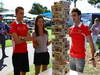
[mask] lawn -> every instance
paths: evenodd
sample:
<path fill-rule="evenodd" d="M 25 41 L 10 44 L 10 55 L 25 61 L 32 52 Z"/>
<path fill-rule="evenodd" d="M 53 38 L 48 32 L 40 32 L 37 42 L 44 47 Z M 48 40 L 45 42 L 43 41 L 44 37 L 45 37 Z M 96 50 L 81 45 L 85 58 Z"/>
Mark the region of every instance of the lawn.
<path fill-rule="evenodd" d="M 97 65 L 96 63 L 96 68 L 92 66 L 91 61 L 90 63 L 89 59 L 91 56 L 91 52 L 89 44 L 87 44 L 87 48 L 86 53 L 87 54 L 86 58 L 86 62 L 84 72 L 88 75 L 100 75 L 100 64 L 97 63 L 100 63 L 100 61 L 96 61 Z M 100 43 L 97 44 L 100 46 Z M 97 60 L 96 57 L 95 60 Z M 99 67 L 99 68 L 98 69 L 98 67 Z"/>
<path fill-rule="evenodd" d="M 52 30 L 51 29 L 47 29 L 49 36 L 48 34 L 49 38 L 48 36 L 49 40 L 50 40 L 54 38 L 54 35 L 52 35 Z"/>
<path fill-rule="evenodd" d="M 12 40 L 6 40 L 6 47 L 8 47 L 12 46 Z"/>

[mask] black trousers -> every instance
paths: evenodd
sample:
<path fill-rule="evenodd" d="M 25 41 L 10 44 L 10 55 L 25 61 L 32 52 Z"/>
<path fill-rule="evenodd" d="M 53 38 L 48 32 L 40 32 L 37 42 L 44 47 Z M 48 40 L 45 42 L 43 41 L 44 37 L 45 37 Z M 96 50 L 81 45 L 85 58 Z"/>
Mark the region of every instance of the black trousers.
<path fill-rule="evenodd" d="M 14 53 L 12 57 L 12 61 L 14 69 L 14 75 L 20 75 L 20 72 L 29 72 L 29 66 L 28 53 Z"/>
<path fill-rule="evenodd" d="M 2 49 L 2 57 L 6 55 L 5 52 L 5 35 L 1 35 L 0 33 L 0 42 Z"/>

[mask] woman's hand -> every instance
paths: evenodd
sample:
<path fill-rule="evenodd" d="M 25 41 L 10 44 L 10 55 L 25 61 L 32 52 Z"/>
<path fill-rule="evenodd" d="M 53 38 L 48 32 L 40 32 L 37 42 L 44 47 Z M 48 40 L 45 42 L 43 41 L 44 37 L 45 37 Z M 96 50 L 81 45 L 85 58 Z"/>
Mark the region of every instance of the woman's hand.
<path fill-rule="evenodd" d="M 47 46 L 49 46 L 52 42 L 52 40 L 48 40 Z"/>
<path fill-rule="evenodd" d="M 35 37 L 33 40 L 33 48 L 37 48 L 39 46 L 39 42 Z"/>

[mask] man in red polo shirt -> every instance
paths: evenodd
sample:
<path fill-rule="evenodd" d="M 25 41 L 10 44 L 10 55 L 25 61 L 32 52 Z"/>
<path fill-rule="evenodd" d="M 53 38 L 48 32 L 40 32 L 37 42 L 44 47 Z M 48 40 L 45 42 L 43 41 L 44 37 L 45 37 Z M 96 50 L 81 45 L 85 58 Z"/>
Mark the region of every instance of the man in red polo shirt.
<path fill-rule="evenodd" d="M 16 15 L 16 20 L 10 24 L 10 32 L 12 36 L 13 44 L 13 52 L 12 61 L 14 69 L 14 75 L 26 75 L 26 72 L 30 71 L 29 70 L 29 63 L 28 56 L 27 45 L 26 41 L 29 40 L 31 40 L 31 37 L 29 33 L 28 34 L 28 29 L 27 25 L 23 22 L 24 12 L 24 8 L 22 7 L 18 7 L 15 9 Z"/>
<path fill-rule="evenodd" d="M 85 63 L 85 51 L 86 51 L 85 47 L 86 43 L 85 45 L 86 42 L 86 39 L 84 38 L 87 38 L 89 42 L 91 50 L 92 58 L 93 66 L 95 66 L 94 55 L 94 48 L 93 41 L 91 35 L 91 33 L 89 27 L 81 23 L 80 18 L 81 20 L 81 11 L 79 9 L 75 8 L 73 10 L 72 8 L 71 14 L 74 24 L 73 26 L 69 28 L 69 36 L 71 37 L 71 41 L 70 56 L 70 69 L 75 71 L 82 72 L 83 72 Z"/>

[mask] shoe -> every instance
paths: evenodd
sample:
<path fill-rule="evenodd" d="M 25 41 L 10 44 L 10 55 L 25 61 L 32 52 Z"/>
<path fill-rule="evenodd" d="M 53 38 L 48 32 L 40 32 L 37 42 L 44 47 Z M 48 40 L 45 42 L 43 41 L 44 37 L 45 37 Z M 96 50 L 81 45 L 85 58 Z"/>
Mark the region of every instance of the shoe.
<path fill-rule="evenodd" d="M 5 67 L 8 65 L 4 64 L 0 67 L 0 71 Z"/>

